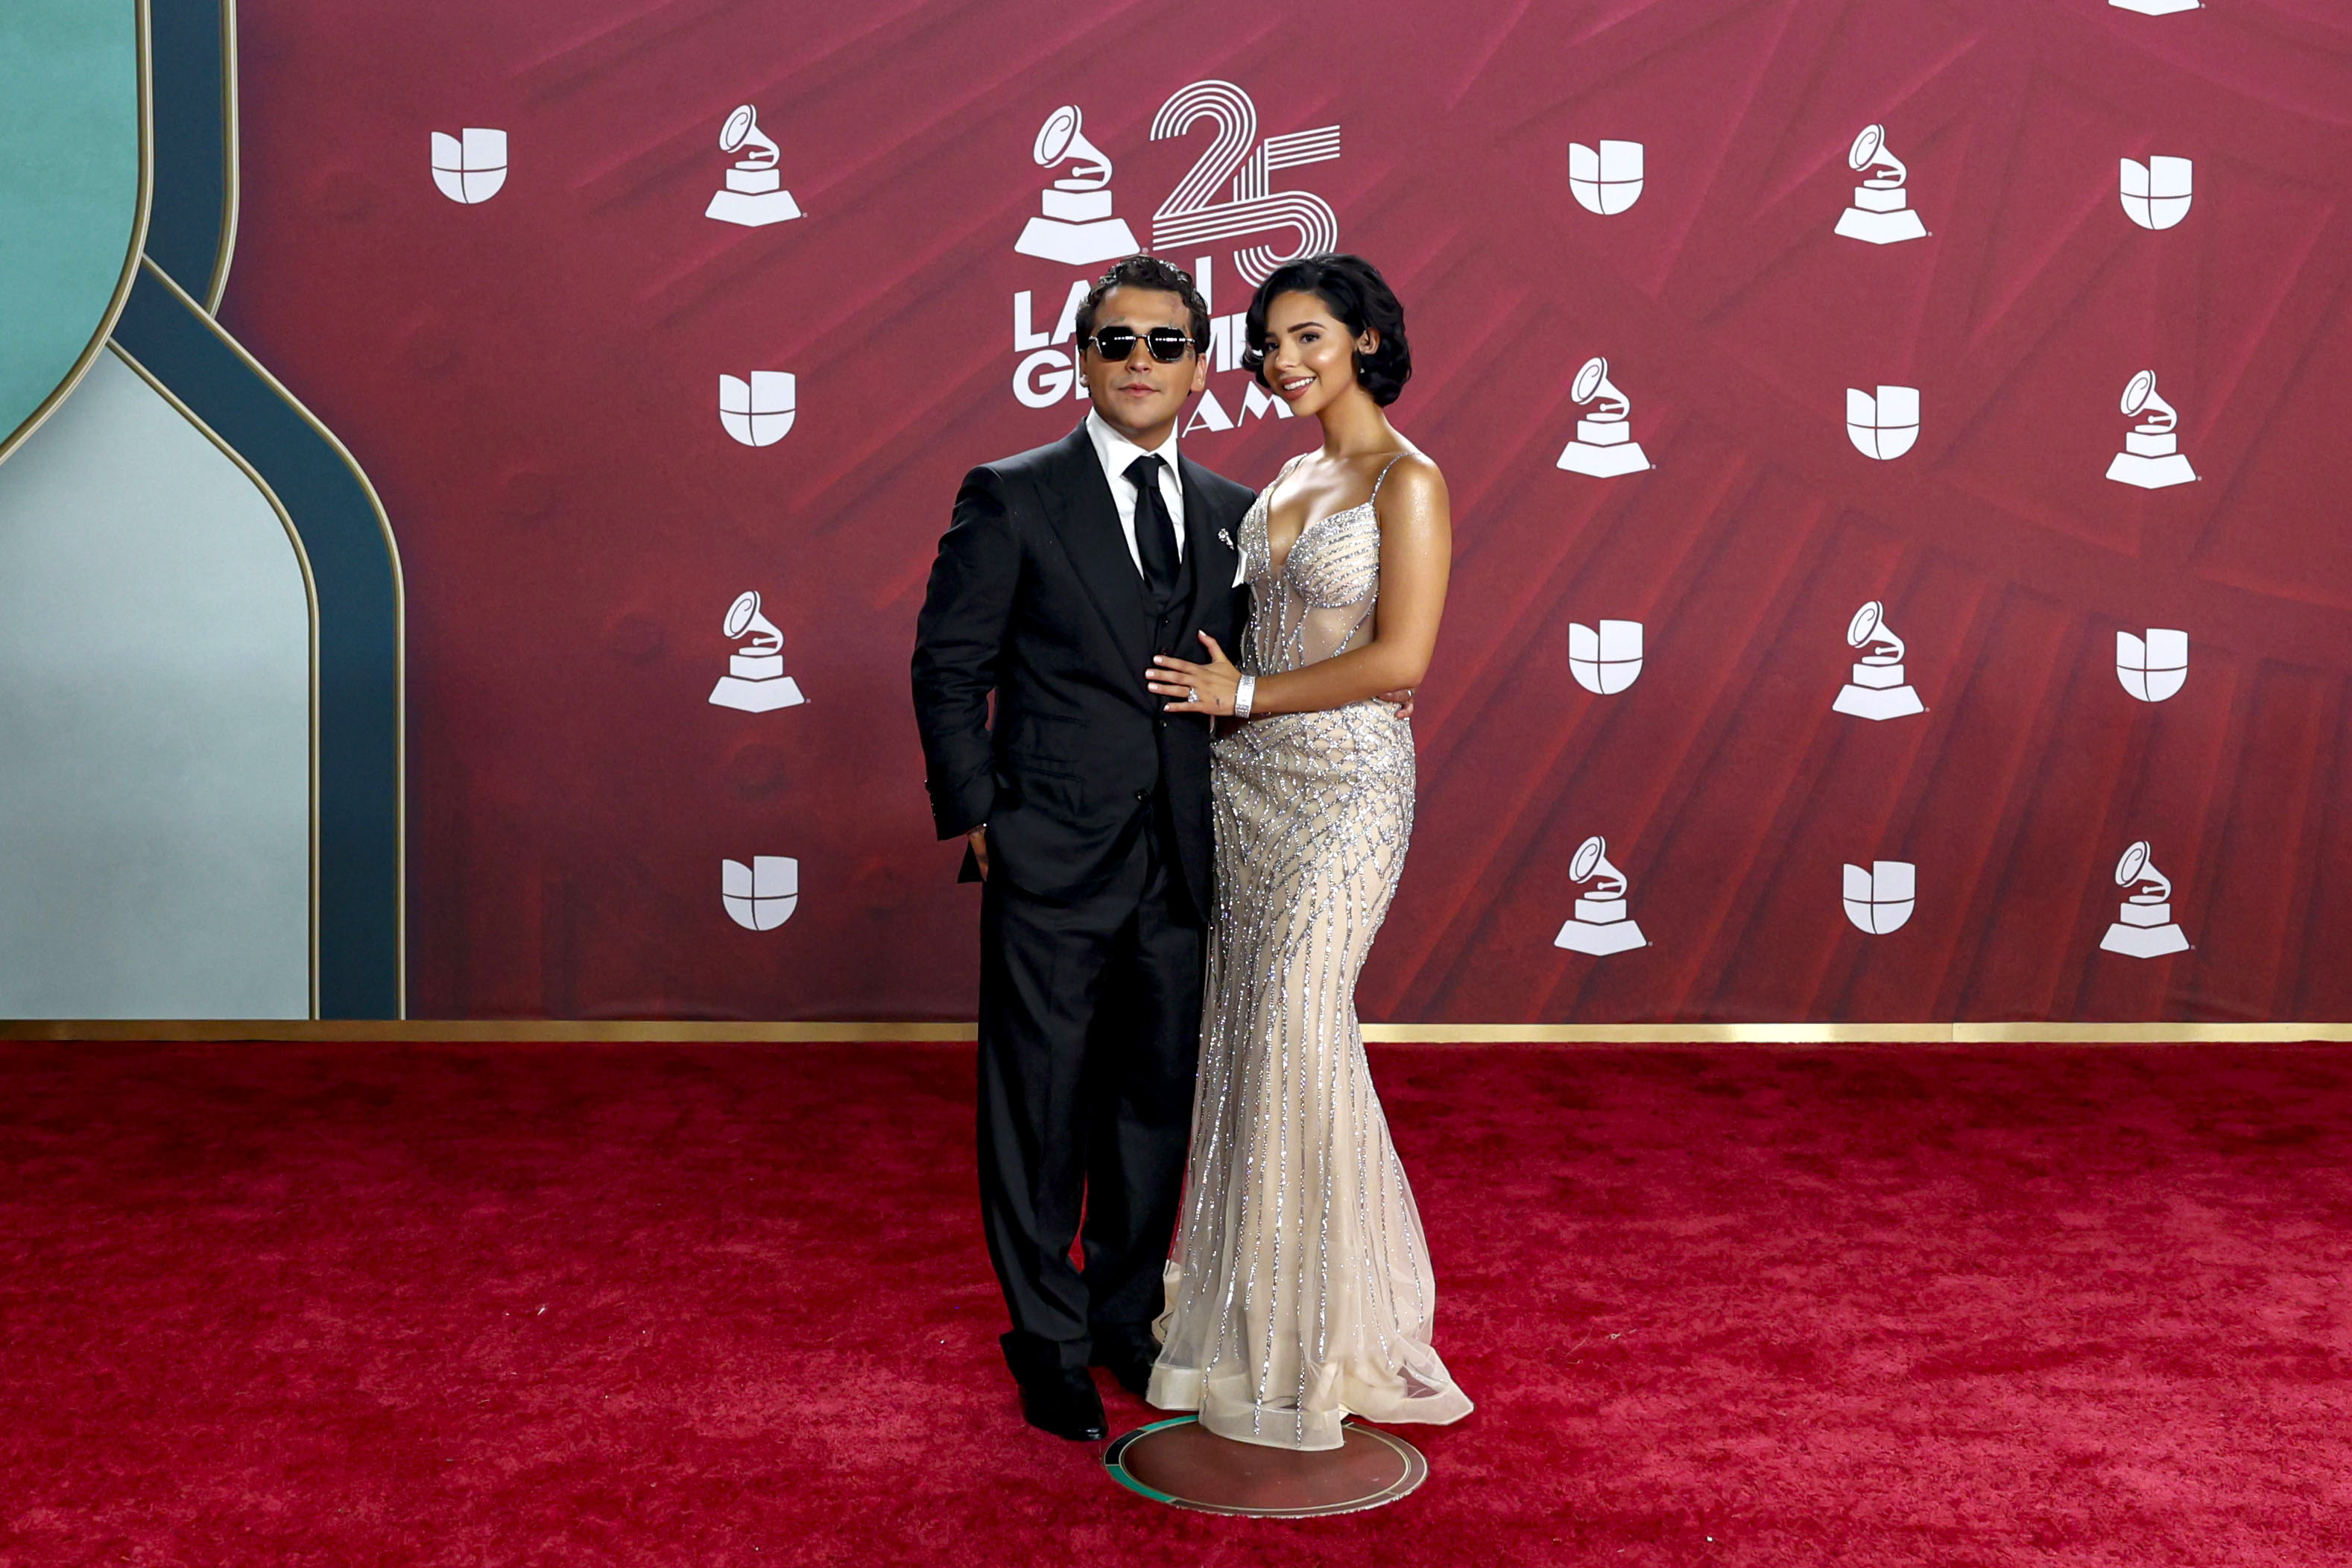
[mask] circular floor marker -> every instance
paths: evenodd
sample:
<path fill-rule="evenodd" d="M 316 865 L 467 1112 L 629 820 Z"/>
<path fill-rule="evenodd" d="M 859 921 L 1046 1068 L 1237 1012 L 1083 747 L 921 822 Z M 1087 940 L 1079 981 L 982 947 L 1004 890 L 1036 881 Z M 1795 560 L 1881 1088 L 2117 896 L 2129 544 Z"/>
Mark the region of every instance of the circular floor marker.
<path fill-rule="evenodd" d="M 1105 1453 L 1104 1463 L 1113 1479 L 1136 1492 L 1174 1507 L 1228 1515 L 1304 1517 L 1361 1510 L 1391 1502 L 1410 1493 L 1427 1478 L 1427 1461 L 1414 1447 L 1386 1432 L 1350 1421 L 1343 1428 L 1343 1447 L 1335 1450 L 1302 1452 L 1223 1439 L 1202 1427 L 1192 1415 L 1140 1427 L 1119 1436 Z"/>

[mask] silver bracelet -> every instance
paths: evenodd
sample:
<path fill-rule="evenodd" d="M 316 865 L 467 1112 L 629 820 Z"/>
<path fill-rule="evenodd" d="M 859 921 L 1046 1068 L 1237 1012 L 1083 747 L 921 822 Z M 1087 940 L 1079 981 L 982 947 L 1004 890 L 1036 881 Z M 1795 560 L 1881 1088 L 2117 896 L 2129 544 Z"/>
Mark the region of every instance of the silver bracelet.
<path fill-rule="evenodd" d="M 1246 720 L 1251 716 L 1256 677 L 1251 673 L 1240 676 L 1233 700 L 1233 717 L 1241 720 Z"/>

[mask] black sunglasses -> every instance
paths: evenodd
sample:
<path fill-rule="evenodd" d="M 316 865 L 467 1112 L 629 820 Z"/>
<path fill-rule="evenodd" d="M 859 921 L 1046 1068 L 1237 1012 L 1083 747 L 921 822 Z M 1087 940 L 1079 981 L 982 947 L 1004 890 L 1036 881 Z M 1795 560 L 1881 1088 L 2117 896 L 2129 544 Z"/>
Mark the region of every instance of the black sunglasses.
<path fill-rule="evenodd" d="M 1195 344 L 1185 331 L 1172 327 L 1155 327 L 1139 335 L 1153 360 L 1162 363 L 1177 363 Z M 1097 353 L 1106 360 L 1125 362 L 1132 353 L 1139 336 L 1133 329 L 1122 325 L 1101 328 L 1088 340 Z"/>

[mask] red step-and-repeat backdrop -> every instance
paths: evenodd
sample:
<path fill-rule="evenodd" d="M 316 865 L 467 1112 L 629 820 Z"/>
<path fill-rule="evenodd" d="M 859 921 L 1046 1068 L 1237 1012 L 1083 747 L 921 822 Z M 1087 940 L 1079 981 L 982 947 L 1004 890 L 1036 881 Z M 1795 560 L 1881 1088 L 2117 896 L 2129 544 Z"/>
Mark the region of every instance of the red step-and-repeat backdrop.
<path fill-rule="evenodd" d="M 421 0 L 394 7 L 242 0 L 243 217 L 224 318 L 350 444 L 397 529 L 407 582 L 412 1012 L 431 1016 L 966 1017 L 976 977 L 976 899 L 929 830 L 906 678 L 915 610 L 961 473 L 1071 427 L 1070 295 L 1130 244 L 1196 267 L 1221 321 L 1185 453 L 1255 486 L 1317 432 L 1272 410 L 1235 364 L 1237 319 L 1270 258 L 1331 246 L 1372 258 L 1406 302 L 1418 370 L 1392 417 L 1445 468 L 1455 502 L 1456 577 L 1418 719 L 1423 805 L 1403 886 L 1363 984 L 1370 1020 L 1489 1021 L 2352 1018 L 2347 694 L 2352 668 L 2352 26 L 2331 0 L 1489 0 L 1331 8 L 924 0 Z"/>

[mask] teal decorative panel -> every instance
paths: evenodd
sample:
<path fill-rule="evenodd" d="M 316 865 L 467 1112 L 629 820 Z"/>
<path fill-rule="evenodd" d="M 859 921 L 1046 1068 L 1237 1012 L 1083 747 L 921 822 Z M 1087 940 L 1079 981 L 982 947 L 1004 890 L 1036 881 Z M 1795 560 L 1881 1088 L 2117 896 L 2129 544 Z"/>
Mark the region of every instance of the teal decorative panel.
<path fill-rule="evenodd" d="M 121 307 L 143 234 L 146 203 L 145 0 L 10 0 L 0 11 L 0 458 L 6 455 L 85 372 Z"/>

